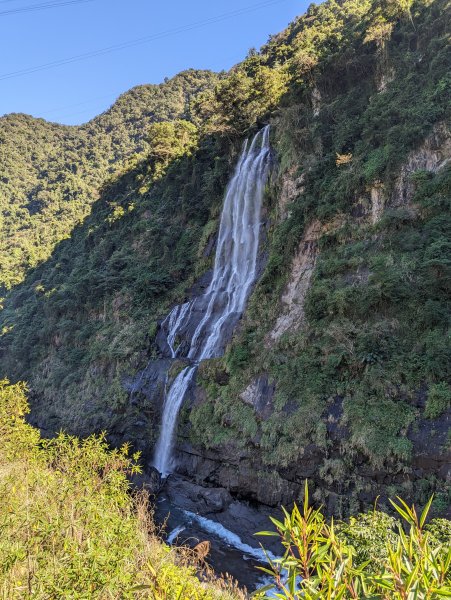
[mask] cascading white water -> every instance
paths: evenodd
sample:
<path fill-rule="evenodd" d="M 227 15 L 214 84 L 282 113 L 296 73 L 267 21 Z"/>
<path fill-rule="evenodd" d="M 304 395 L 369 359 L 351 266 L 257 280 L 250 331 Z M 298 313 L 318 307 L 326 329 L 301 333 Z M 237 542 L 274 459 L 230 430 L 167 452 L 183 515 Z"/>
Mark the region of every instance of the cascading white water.
<path fill-rule="evenodd" d="M 180 327 L 183 322 L 186 315 L 191 304 L 190 302 L 180 305 L 176 305 L 162 324 L 163 327 L 167 321 L 169 332 L 167 338 L 167 343 L 171 352 L 171 357 L 176 359 L 178 348 L 174 348 L 176 337 Z"/>
<path fill-rule="evenodd" d="M 210 285 L 201 299 L 204 303 L 204 313 L 194 332 L 187 356 L 193 363 L 183 369 L 177 376 L 165 397 L 160 435 L 155 451 L 154 466 L 165 476 L 170 472 L 173 440 L 179 410 L 200 361 L 219 356 L 222 352 L 228 323 L 237 319 L 245 309 L 245 304 L 256 275 L 257 257 L 259 238 L 261 205 L 269 167 L 269 125 L 255 135 L 250 145 L 246 141 L 226 193 L 221 217 L 213 275 Z M 178 333 L 189 315 L 194 301 L 174 308 L 165 320 L 169 330 L 167 341 L 173 359 L 177 356 L 178 349 L 174 346 Z"/>

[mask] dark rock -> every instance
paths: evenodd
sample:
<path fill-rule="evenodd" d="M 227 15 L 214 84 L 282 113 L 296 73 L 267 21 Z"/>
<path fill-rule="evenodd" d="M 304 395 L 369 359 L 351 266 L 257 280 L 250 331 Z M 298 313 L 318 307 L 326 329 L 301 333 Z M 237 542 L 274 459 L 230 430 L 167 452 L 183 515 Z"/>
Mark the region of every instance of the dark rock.
<path fill-rule="evenodd" d="M 160 473 L 154 467 L 149 467 L 146 471 L 140 474 L 134 474 L 131 478 L 131 484 L 140 489 L 144 489 L 152 495 L 156 495 L 162 490 L 163 484 Z"/>
<path fill-rule="evenodd" d="M 166 482 L 165 489 L 170 501 L 177 506 L 183 509 L 202 515 L 206 515 L 219 512 L 225 510 L 232 503 L 232 498 L 229 492 L 224 488 L 209 488 L 198 485 L 180 476 L 170 476 Z"/>
<path fill-rule="evenodd" d="M 413 445 L 413 452 L 412 467 L 420 472 L 423 478 L 431 473 L 439 476 L 448 481 L 451 481 L 451 452 L 447 443 L 449 433 L 451 425 L 451 410 L 435 419 L 428 419 L 424 418 L 416 421 L 415 426 L 410 429 L 408 433 L 408 437 L 411 441 Z"/>
<path fill-rule="evenodd" d="M 252 406 L 255 411 L 261 418 L 266 419 L 270 417 L 273 411 L 273 399 L 275 391 L 275 384 L 269 381 L 267 374 L 260 376 L 252 381 L 244 391 L 240 395 L 241 399 L 246 403 Z"/>

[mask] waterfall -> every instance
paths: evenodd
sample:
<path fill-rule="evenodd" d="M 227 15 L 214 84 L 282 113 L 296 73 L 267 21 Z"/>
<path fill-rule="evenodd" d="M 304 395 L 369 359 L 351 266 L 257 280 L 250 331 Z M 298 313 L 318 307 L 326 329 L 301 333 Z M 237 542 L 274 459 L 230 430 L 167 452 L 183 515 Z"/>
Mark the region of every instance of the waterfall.
<path fill-rule="evenodd" d="M 180 305 L 176 305 L 163 322 L 162 327 L 167 323 L 169 330 L 167 338 L 167 342 L 171 353 L 171 358 L 176 358 L 178 348 L 175 348 L 176 337 L 180 327 L 183 322 L 186 315 L 190 307 L 191 303 L 190 302 Z"/>
<path fill-rule="evenodd" d="M 227 188 L 220 223 L 212 280 L 204 294 L 188 303 L 175 307 L 162 323 L 168 328 L 167 342 L 172 358 L 178 357 L 177 336 L 189 320 L 195 307 L 199 307 L 202 315 L 192 335 L 187 356 L 191 364 L 182 369 L 175 379 L 165 396 L 160 434 L 155 450 L 154 465 L 164 476 L 170 472 L 173 441 L 180 407 L 192 381 L 200 361 L 220 356 L 227 341 L 227 335 L 242 313 L 256 275 L 261 207 L 269 166 L 270 155 L 269 142 L 269 125 L 255 135 L 250 144 L 246 140 L 233 176 Z"/>

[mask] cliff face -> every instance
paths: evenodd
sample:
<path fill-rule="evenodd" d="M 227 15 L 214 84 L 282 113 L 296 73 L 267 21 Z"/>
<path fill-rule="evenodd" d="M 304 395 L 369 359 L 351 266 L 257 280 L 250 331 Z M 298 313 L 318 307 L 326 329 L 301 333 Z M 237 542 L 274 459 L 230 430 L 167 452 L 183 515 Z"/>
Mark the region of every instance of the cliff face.
<path fill-rule="evenodd" d="M 364 447 L 358 447 L 353 437 L 352 426 L 343 406 L 346 396 L 339 393 L 328 398 L 322 409 L 312 416 L 324 429 L 310 438 L 300 429 L 296 458 L 281 465 L 268 462 L 268 448 L 261 444 L 265 428 L 277 412 L 277 379 L 267 370 L 260 371 L 257 360 L 256 373 L 244 385 L 233 387 L 234 407 L 242 405 L 256 417 L 256 427 L 244 445 L 236 436 L 237 424 L 230 412 L 222 417 L 215 436 L 226 440 L 215 442 L 210 432 L 211 420 L 194 421 L 195 437 L 188 407 L 183 413 L 177 452 L 177 473 L 202 486 L 225 488 L 237 497 L 275 507 L 300 499 L 306 478 L 316 491 L 316 498 L 326 503 L 327 511 L 334 515 L 358 510 L 373 502 L 376 496 L 384 498 L 394 488 L 416 497 L 434 490 L 443 495 L 450 477 L 451 457 L 447 440 L 451 414 L 446 408 L 438 415 L 428 415 L 425 407 L 430 389 L 421 381 L 408 399 L 406 392 L 399 401 L 408 401 L 414 412 L 408 424 L 395 430 L 394 437 L 410 445 L 409 458 L 388 456 L 374 459 Z M 425 208 L 415 201 L 419 187 L 413 183 L 412 175 L 429 173 L 428 177 L 443 177 L 451 159 L 449 128 L 440 122 L 418 147 L 410 152 L 399 169 L 390 192 L 379 182 L 356 200 L 352 218 L 355 227 L 353 237 L 380 242 L 385 233 L 375 227 L 395 210 L 404 210 L 409 220 L 418 219 Z M 305 306 L 317 262 L 321 257 L 321 241 L 339 232 L 346 224 L 345 214 L 322 224 L 317 218 L 306 226 L 287 272 L 286 283 L 280 294 L 273 320 L 267 323 L 263 344 L 264 352 L 278 352 L 277 345 L 284 336 L 304 336 L 309 329 Z M 116 444 L 131 435 L 149 462 L 152 457 L 153 443 L 147 435 L 161 415 L 166 380 L 164 376 L 171 362 L 166 340 L 167 330 L 162 323 L 156 337 L 158 353 L 162 358 L 153 361 L 128 384 L 133 404 L 147 401 L 154 407 L 148 420 L 141 411 L 141 420 L 130 428 L 126 420 L 112 434 Z M 185 402 L 195 412 L 224 401 L 214 395 L 230 386 L 230 364 L 219 359 L 201 365 L 200 384 Z M 285 173 L 273 174 L 272 184 L 277 202 L 272 211 L 281 224 L 286 218 L 290 203 L 286 198 L 286 189 L 303 189 Z M 352 272 L 346 271 L 345 282 L 350 289 L 368 285 L 372 274 L 369 268 L 358 266 Z M 329 331 L 336 346 L 347 345 L 351 353 L 355 353 L 355 342 L 349 333 L 347 339 L 334 322 Z M 181 348 L 187 342 L 202 316 L 202 310 L 193 313 L 187 330 L 181 332 L 178 342 Z M 187 300 L 194 298 L 208 286 L 210 275 L 209 270 L 187 293 Z M 282 419 L 288 422 L 297 409 L 293 402 L 282 409 Z M 264 271 L 267 259 L 263 243 L 260 255 L 260 272 Z M 371 326 L 371 315 L 364 318 L 365 326 Z M 244 330 L 242 324 L 235 343 L 239 342 Z M 345 243 L 351 248 L 355 239 L 346 239 Z M 199 433 L 206 430 L 209 437 L 202 439 Z M 266 230 L 270 223 L 265 219 L 262 226 Z M 292 196 L 292 203 L 300 196 Z"/>
<path fill-rule="evenodd" d="M 25 277 L 7 293 L 1 313 L 0 374 L 30 383 L 31 419 L 49 435 L 62 428 L 83 435 L 105 429 L 114 444 L 131 441 L 149 465 L 158 432 L 168 370 L 170 382 L 184 364 L 169 353 L 165 318 L 172 307 L 200 295 L 210 282 L 223 194 L 244 139 L 269 122 L 274 162 L 264 201 L 256 284 L 223 357 L 202 362 L 196 386 L 179 415 L 177 451 L 179 472 L 201 485 L 225 487 L 234 494 L 272 506 L 298 499 L 305 477 L 311 481 L 316 501 L 325 503 L 332 514 L 354 512 L 387 493 L 422 502 L 434 490 L 438 513 L 448 505 L 449 351 L 448 344 L 450 148 L 446 33 L 447 20 L 444 2 L 416 2 L 412 10 L 415 28 L 396 3 L 346 2 L 316 6 L 223 78 L 189 72 L 183 85 L 136 90 L 138 110 L 126 99 L 82 131 L 105 129 L 100 148 L 90 149 L 110 166 L 122 164 L 107 182 L 95 171 L 81 217 L 64 225 L 71 236 L 57 244 L 49 258 L 49 241 L 36 269 L 21 263 Z M 200 304 L 176 343 L 186 347 L 204 309 Z M 44 197 L 26 183 L 20 193 L 35 202 Z M 111 132 L 117 144 L 116 152 L 105 151 L 104 143 Z M 35 218 L 49 219 L 56 205 L 40 213 L 37 202 Z M 65 176 L 78 168 L 74 160 L 60 169 Z M 57 195 L 61 180 L 49 178 L 50 191 Z M 387 26 L 384 40 L 377 37 L 381 19 Z M 120 162 L 136 148 L 138 154 L 130 164 Z"/>
<path fill-rule="evenodd" d="M 382 464 L 374 464 L 363 452 L 356 450 L 350 458 L 346 445 L 351 444 L 351 430 L 343 409 L 344 396 L 340 394 L 330 398 L 323 412 L 315 415 L 324 425 L 324 439 L 321 444 L 312 440 L 299 448 L 299 457 L 282 468 L 268 465 L 259 442 L 262 433 L 255 435 L 247 448 L 231 440 L 224 444 L 208 444 L 208 450 L 202 444 L 189 442 L 189 432 L 185 431 L 178 447 L 179 472 L 200 484 L 222 486 L 241 497 L 255 500 L 270 506 L 288 505 L 301 497 L 304 480 L 308 479 L 316 490 L 317 498 L 326 501 L 327 511 L 331 514 L 355 510 L 364 506 L 380 496 L 383 502 L 388 489 L 395 487 L 412 492 L 414 487 L 421 486 L 427 489 L 434 485 L 433 480 L 449 482 L 451 477 L 451 456 L 448 443 L 448 434 L 451 423 L 451 411 L 445 409 L 442 414 L 427 418 L 424 413 L 428 389 L 424 384 L 418 386 L 412 399 L 416 417 L 408 427 L 396 433 L 412 444 L 409 464 L 389 460 Z M 440 176 L 447 168 L 451 159 L 451 133 L 445 123 L 439 123 L 421 144 L 411 152 L 399 170 L 390 193 L 378 182 L 358 202 L 359 210 L 357 236 L 375 235 L 375 225 L 394 208 L 406 210 L 410 218 L 416 218 L 422 209 L 415 201 L 415 186 L 412 179 L 413 174 L 426 172 Z M 307 225 L 290 266 L 287 283 L 281 294 L 274 324 L 265 338 L 265 348 L 270 349 L 287 332 L 292 335 L 309 329 L 305 314 L 305 302 L 320 253 L 318 241 L 344 227 L 342 217 L 324 225 L 316 220 Z M 277 382 L 265 371 L 252 378 L 239 394 L 240 400 L 250 407 L 263 428 L 275 411 Z M 278 213 L 283 216 L 286 205 L 286 189 L 296 189 L 297 183 L 283 174 L 281 178 Z M 353 274 L 347 273 L 347 285 L 368 285 L 372 272 L 359 267 Z M 208 402 L 205 391 L 200 389 L 193 400 L 195 406 Z M 290 419 L 289 407 L 284 418 Z M 223 421 L 221 426 L 227 430 L 227 422 Z M 213 377 L 207 373 L 206 380 Z"/>

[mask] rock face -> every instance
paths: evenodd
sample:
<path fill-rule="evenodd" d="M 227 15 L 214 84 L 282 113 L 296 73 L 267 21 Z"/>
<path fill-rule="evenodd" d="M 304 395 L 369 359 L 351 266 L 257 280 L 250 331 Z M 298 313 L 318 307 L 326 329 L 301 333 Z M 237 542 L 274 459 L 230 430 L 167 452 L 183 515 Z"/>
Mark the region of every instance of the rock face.
<path fill-rule="evenodd" d="M 240 398 L 247 404 L 251 406 L 261 419 L 266 419 L 272 414 L 272 401 L 275 389 L 274 383 L 270 382 L 266 375 L 262 375 L 250 383 L 248 387 L 240 394 Z"/>
<path fill-rule="evenodd" d="M 451 162 L 451 133 L 446 123 L 439 123 L 434 127 L 432 132 L 418 148 L 411 152 L 401 168 L 390 195 L 381 182 L 376 181 L 370 190 L 370 220 L 373 225 L 379 221 L 387 208 L 394 208 L 405 207 L 414 211 L 412 204 L 415 188 L 412 176 L 415 172 L 422 171 L 437 172 Z"/>
<path fill-rule="evenodd" d="M 286 479 L 273 469 L 265 468 L 258 459 L 257 453 L 241 450 L 231 445 L 213 450 L 206 450 L 202 448 L 195 447 L 186 441 L 177 447 L 177 472 L 186 477 L 194 479 L 198 485 L 207 486 L 224 487 L 238 499 L 257 502 L 268 506 L 275 507 L 285 504 L 289 504 L 302 497 L 301 490 L 302 486 L 300 481 L 299 485 Z"/>
<path fill-rule="evenodd" d="M 316 501 L 325 503 L 326 512 L 333 514 L 355 511 L 374 500 L 375 495 L 380 494 L 383 500 L 390 484 L 410 486 L 414 480 L 427 480 L 432 474 L 449 481 L 451 457 L 445 450 L 450 413 L 438 419 L 417 421 L 407 434 L 414 447 L 410 473 L 401 466 L 391 465 L 389 475 L 386 469 L 371 467 L 364 455 L 352 458 L 355 477 L 352 483 L 345 481 L 346 459 L 342 454 L 342 444 L 351 435 L 343 421 L 342 396 L 331 397 L 324 413 L 317 417 L 325 426 L 325 444 L 317 445 L 312 443 L 299 450 L 300 459 L 283 467 L 276 468 L 265 463 L 264 453 L 260 450 L 258 434 L 244 450 L 238 443 L 228 442 L 209 449 L 189 441 L 189 425 L 181 428 L 176 452 L 177 474 L 167 479 L 166 490 L 169 499 L 186 510 L 212 516 L 231 530 L 242 506 L 237 500 L 255 502 L 272 509 L 301 500 L 305 478 L 310 481 Z M 166 387 L 184 364 L 183 359 L 173 357 L 174 346 L 185 356 L 190 340 L 203 314 L 202 296 L 211 281 L 211 271 L 200 278 L 187 293 L 186 302 L 195 299 L 172 347 L 168 343 L 168 322 L 162 321 L 156 337 L 155 358 L 132 379 L 123 382 L 129 393 L 128 403 L 111 429 L 110 439 L 116 444 L 130 439 L 143 454 L 144 464 L 150 465 Z M 411 174 L 419 170 L 437 171 L 449 162 L 451 155 L 451 143 L 448 128 L 439 124 L 422 145 L 409 155 L 390 193 L 381 182 L 375 182 L 368 195 L 356 209 L 355 222 L 365 227 L 378 222 L 387 209 L 403 206 L 415 211 L 412 201 L 414 191 Z M 304 304 L 318 256 L 318 239 L 324 234 L 340 228 L 343 222 L 338 218 L 332 223 L 311 222 L 306 228 L 292 261 L 288 281 L 280 299 L 279 314 L 265 342 L 269 346 L 275 345 L 284 333 L 301 328 L 305 324 Z M 274 413 L 275 383 L 263 372 L 254 377 L 239 393 L 240 401 L 251 407 L 258 421 L 266 421 Z M 285 220 L 291 205 L 302 193 L 303 177 L 297 177 L 293 170 L 282 177 L 279 188 L 278 219 Z M 156 494 L 162 489 L 162 482 L 150 466 L 146 476 L 136 483 Z M 262 274 L 266 260 L 264 248 L 267 220 L 262 218 L 262 242 L 258 260 L 257 273 Z M 196 387 L 186 399 L 186 404 L 206 402 L 205 390 Z M 369 273 L 364 270 L 345 275 L 357 284 L 367 281 Z M 226 336 L 229 340 L 236 322 L 232 320 Z M 216 246 L 212 243 L 208 252 L 213 253 Z M 256 530 L 254 522 L 248 529 Z"/>
<path fill-rule="evenodd" d="M 257 446 L 245 451 L 229 443 L 210 450 L 193 445 L 187 441 L 180 442 L 177 449 L 177 472 L 200 487 L 213 487 L 213 496 L 218 488 L 226 488 L 237 500 L 256 502 L 273 510 L 281 506 L 289 506 L 302 500 L 304 483 L 308 479 L 315 501 L 325 504 L 325 512 L 334 516 L 362 509 L 374 501 L 375 496 L 380 496 L 380 503 L 388 508 L 387 487 L 393 484 L 409 487 L 414 481 L 425 480 L 433 474 L 451 482 L 451 453 L 445 450 L 447 433 L 451 422 L 451 411 L 437 420 L 425 420 L 410 431 L 408 437 L 413 445 L 412 471 L 406 471 L 403 466 L 391 465 L 390 469 L 372 467 L 364 456 L 356 455 L 353 461 L 357 485 L 346 481 L 346 463 L 341 450 L 343 441 L 348 438 L 349 432 L 342 421 L 342 397 L 338 396 L 332 400 L 324 414 L 319 417 L 326 425 L 327 449 L 311 443 L 302 449 L 302 458 L 284 468 L 274 469 L 265 464 Z"/>
<path fill-rule="evenodd" d="M 451 161 L 451 134 L 448 126 L 444 123 L 439 123 L 434 127 L 432 132 L 418 148 L 410 153 L 407 160 L 401 169 L 390 200 L 390 206 L 411 206 L 414 192 L 414 183 L 411 178 L 413 173 L 424 170 L 436 173 Z"/>
<path fill-rule="evenodd" d="M 290 279 L 285 291 L 281 299 L 282 305 L 282 314 L 279 316 L 273 329 L 269 335 L 268 344 L 278 340 L 282 334 L 289 330 L 298 328 L 301 324 L 304 318 L 304 304 L 306 295 L 314 269 L 318 251 L 317 242 L 322 231 L 319 221 L 315 221 L 308 226 L 302 239 L 299 245 L 298 251 L 293 259 L 291 270 Z"/>
<path fill-rule="evenodd" d="M 315 489 L 316 500 L 325 502 L 327 513 L 336 514 L 361 508 L 379 494 L 384 502 L 388 486 L 393 484 L 408 487 L 415 481 L 428 479 L 432 474 L 449 481 L 451 456 L 446 450 L 446 433 L 449 429 L 450 412 L 439 419 L 417 421 L 407 435 L 414 449 L 410 472 L 400 465 L 391 464 L 389 469 L 372 467 L 364 455 L 353 456 L 354 483 L 346 482 L 346 458 L 342 453 L 343 442 L 351 435 L 342 419 L 342 396 L 329 399 L 327 410 L 317 418 L 325 425 L 326 444 L 319 446 L 312 443 L 301 450 L 301 459 L 283 468 L 275 469 L 265 463 L 256 438 L 253 447 L 243 448 L 230 442 L 207 450 L 189 442 L 187 432 L 177 449 L 178 471 L 186 477 L 194 479 L 198 485 L 225 488 L 238 498 L 254 501 L 273 507 L 283 504 L 287 505 L 302 498 L 304 479 L 309 479 Z M 376 224 L 387 209 L 403 206 L 415 211 L 412 204 L 414 189 L 412 174 L 420 169 L 435 172 L 447 165 L 451 157 L 451 138 L 448 129 L 440 123 L 422 144 L 409 155 L 389 195 L 382 182 L 375 182 L 356 220 L 364 226 Z M 315 221 L 307 227 L 292 262 L 289 279 L 280 301 L 280 314 L 266 340 L 267 345 L 275 344 L 285 332 L 301 327 L 304 321 L 304 303 L 318 255 L 318 240 L 323 233 L 339 228 L 342 223 L 337 222 L 325 225 Z M 273 412 L 275 384 L 263 373 L 255 378 L 240 392 L 240 400 L 252 407 L 258 419 L 267 420 Z M 293 172 L 282 179 L 279 218 L 285 218 L 291 201 L 302 193 L 302 179 L 296 180 Z M 369 274 L 366 270 L 346 275 L 359 284 L 368 280 Z M 201 392 L 197 392 L 196 397 L 200 403 L 205 400 Z M 343 505 L 343 498 L 353 504 Z"/>
<path fill-rule="evenodd" d="M 279 218 L 282 220 L 288 216 L 289 207 L 290 203 L 298 197 L 303 191 L 303 184 L 305 177 L 305 175 L 296 176 L 296 168 L 291 168 L 287 173 L 282 176 L 281 181 L 281 187 L 278 200 Z"/>
<path fill-rule="evenodd" d="M 204 487 L 196 484 L 186 478 L 175 475 L 168 478 L 165 486 L 165 490 L 171 502 L 181 508 L 202 515 L 209 515 L 226 510 L 232 502 L 232 497 L 227 489 L 215 487 Z"/>
<path fill-rule="evenodd" d="M 381 69 L 381 71 L 377 79 L 377 92 L 381 93 L 385 92 L 389 84 L 394 80 L 395 76 L 395 71 L 393 67 L 388 67 L 385 64 Z"/>
<path fill-rule="evenodd" d="M 315 117 L 319 116 L 320 111 L 321 109 L 321 100 L 322 98 L 320 90 L 316 87 L 313 88 L 311 99 L 312 103 L 313 115 Z"/>
<path fill-rule="evenodd" d="M 376 182 L 373 186 L 370 191 L 371 211 L 371 223 L 374 225 L 379 221 L 384 211 L 385 207 L 385 190 L 384 185 L 380 182 Z"/>

